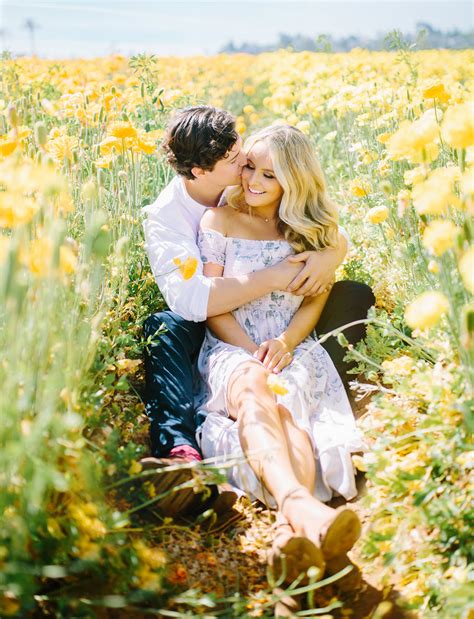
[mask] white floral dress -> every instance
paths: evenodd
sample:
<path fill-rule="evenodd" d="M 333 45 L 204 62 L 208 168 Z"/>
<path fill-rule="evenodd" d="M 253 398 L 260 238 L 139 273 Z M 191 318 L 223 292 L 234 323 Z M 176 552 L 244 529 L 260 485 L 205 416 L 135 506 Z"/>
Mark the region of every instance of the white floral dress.
<path fill-rule="evenodd" d="M 312 442 L 317 468 L 317 481 L 315 496 L 323 501 L 330 500 L 334 491 L 348 499 L 357 495 L 351 453 L 366 450 L 357 428 L 343 384 L 327 352 L 313 337 L 308 337 L 294 350 L 294 359 L 279 375 L 285 382 L 289 393 L 277 396 L 277 401 L 289 410 L 297 426 L 306 431 Z M 198 433 L 198 440 L 205 458 L 214 458 L 217 464 L 231 464 L 227 470 L 230 483 L 270 505 L 274 505 L 273 500 L 258 480 L 245 458 L 239 439 L 237 423 L 228 417 L 226 410 L 226 392 L 230 377 L 240 364 L 251 361 L 260 364 L 248 351 L 220 341 L 207 329 L 198 360 L 198 369 L 201 379 L 195 406 L 208 414 Z M 286 240 L 253 240 L 225 237 L 216 231 L 200 231 L 198 241 L 203 263 L 209 262 L 224 266 L 224 276 L 230 277 L 247 274 L 273 265 L 294 252 Z M 256 344 L 281 335 L 302 303 L 303 297 L 284 292 L 273 292 L 240 307 L 233 312 L 234 317 Z"/>

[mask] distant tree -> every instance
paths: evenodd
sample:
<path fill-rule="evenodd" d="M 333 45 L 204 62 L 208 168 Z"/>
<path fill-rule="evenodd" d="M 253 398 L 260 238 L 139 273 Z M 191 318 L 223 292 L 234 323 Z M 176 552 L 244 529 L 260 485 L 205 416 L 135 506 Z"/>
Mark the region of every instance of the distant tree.
<path fill-rule="evenodd" d="M 336 38 L 329 35 L 322 34 L 311 37 L 302 34 L 290 35 L 286 33 L 279 33 L 276 43 L 268 45 L 262 45 L 251 42 L 246 42 L 237 47 L 232 41 L 225 46 L 219 51 L 229 53 L 248 53 L 253 54 L 285 48 L 291 48 L 296 51 L 338 52 L 345 52 L 357 48 L 376 50 L 387 49 L 388 33 L 380 33 L 370 38 L 353 35 Z M 454 49 L 469 49 L 474 47 L 474 30 L 463 32 L 457 29 L 446 32 L 436 29 L 430 24 L 426 22 L 418 22 L 414 33 L 407 33 L 402 36 L 408 46 L 414 46 L 418 49 L 435 49 L 439 48 Z"/>

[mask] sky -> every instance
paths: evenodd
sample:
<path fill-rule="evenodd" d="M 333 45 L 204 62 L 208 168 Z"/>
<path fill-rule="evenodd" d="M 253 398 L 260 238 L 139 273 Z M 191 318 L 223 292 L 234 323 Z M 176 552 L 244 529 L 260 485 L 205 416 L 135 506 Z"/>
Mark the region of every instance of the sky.
<path fill-rule="evenodd" d="M 426 22 L 441 30 L 457 29 L 466 30 L 473 27 L 473 4 L 467 1 L 439 1 L 423 0 L 329 1 L 229 0 L 207 1 L 153 0 L 0 0 L 0 48 L 5 48 L 14 54 L 30 54 L 32 45 L 24 22 L 31 19 L 35 24 L 34 50 L 40 57 L 55 58 L 92 57 L 113 53 L 132 54 L 144 52 L 160 55 L 177 55 L 214 54 L 231 40 L 237 45 L 243 42 L 271 43 L 276 41 L 280 32 L 316 37 L 321 34 L 344 36 L 352 34 L 370 36 L 396 29 L 413 33 L 417 22 Z"/>

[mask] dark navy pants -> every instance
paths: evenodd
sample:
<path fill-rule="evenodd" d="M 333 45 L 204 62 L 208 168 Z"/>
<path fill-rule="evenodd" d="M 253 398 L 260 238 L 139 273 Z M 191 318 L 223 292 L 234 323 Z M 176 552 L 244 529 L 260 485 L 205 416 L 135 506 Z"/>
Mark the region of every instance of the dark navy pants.
<path fill-rule="evenodd" d="M 148 318 L 144 324 L 145 337 L 153 336 L 163 323 L 167 331 L 156 338 L 156 342 L 149 346 L 145 353 L 146 382 L 145 391 L 145 401 L 146 411 L 151 423 L 150 430 L 152 452 L 155 457 L 166 456 L 172 448 L 181 445 L 189 445 L 198 449 L 195 436 L 197 422 L 193 402 L 192 366 L 198 355 L 203 340 L 205 328 L 204 324 L 187 321 L 170 311 L 163 311 Z M 334 285 L 317 326 L 318 337 L 340 326 L 366 317 L 369 308 L 375 301 L 372 291 L 367 285 L 352 281 L 341 281 Z M 342 360 L 347 351 L 339 345 L 335 337 L 331 337 L 323 344 L 345 384 L 350 378 L 346 373 L 350 365 Z M 358 325 L 343 331 L 350 343 L 355 344 L 365 336 L 365 325 Z"/>

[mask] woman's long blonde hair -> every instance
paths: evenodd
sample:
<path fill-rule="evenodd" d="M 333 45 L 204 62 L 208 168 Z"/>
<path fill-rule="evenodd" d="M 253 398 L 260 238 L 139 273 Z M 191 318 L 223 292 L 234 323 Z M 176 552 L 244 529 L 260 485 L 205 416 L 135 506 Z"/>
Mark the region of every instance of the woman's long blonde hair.
<path fill-rule="evenodd" d="M 279 219 L 278 226 L 280 231 L 296 252 L 338 246 L 338 218 L 337 207 L 328 196 L 326 183 L 322 169 L 309 139 L 295 127 L 283 125 L 273 125 L 255 133 L 246 140 L 244 150 L 248 153 L 257 142 L 263 142 L 268 145 L 275 175 L 283 190 L 283 194 L 279 208 Z M 228 204 L 233 208 L 251 213 L 251 208 L 246 204 L 242 187 L 237 187 L 228 194 Z"/>

